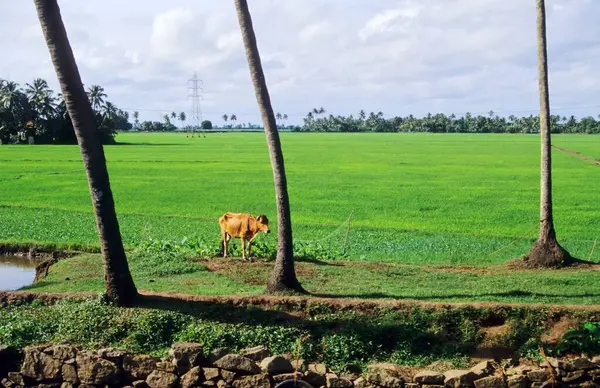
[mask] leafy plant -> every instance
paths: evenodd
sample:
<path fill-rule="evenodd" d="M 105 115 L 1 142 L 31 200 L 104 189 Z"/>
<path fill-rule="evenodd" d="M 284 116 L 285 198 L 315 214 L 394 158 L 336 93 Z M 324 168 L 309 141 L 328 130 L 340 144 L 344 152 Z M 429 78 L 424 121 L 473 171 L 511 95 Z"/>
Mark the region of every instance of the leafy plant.
<path fill-rule="evenodd" d="M 583 353 L 596 354 L 600 353 L 600 322 L 586 322 L 575 328 L 570 329 L 563 337 L 557 346 L 556 351 L 559 355 L 570 353 Z"/>

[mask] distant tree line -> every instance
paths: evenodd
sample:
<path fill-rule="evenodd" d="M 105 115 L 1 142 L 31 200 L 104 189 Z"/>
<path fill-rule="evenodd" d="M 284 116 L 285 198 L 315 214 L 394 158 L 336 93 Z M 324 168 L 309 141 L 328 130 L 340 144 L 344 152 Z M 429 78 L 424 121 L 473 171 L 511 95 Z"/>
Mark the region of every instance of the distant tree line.
<path fill-rule="evenodd" d="M 63 97 L 61 93 L 55 94 L 44 79 L 36 78 L 31 84 L 26 83 L 25 87 L 21 87 L 15 82 L 0 79 L 0 144 L 36 143 L 41 144 L 76 144 L 77 142 L 72 124 Z M 87 94 L 95 114 L 99 135 L 103 144 L 114 144 L 114 136 L 117 130 L 129 130 L 133 126 L 129 122 L 129 113 L 122 110 L 106 99 L 107 95 L 102 87 L 98 85 L 92 85 L 87 89 Z"/>
<path fill-rule="evenodd" d="M 414 116 L 385 118 L 381 112 L 367 114 L 361 110 L 357 116 L 340 116 L 326 115 L 325 108 L 315 109 L 306 115 L 303 126 L 294 127 L 293 131 L 314 132 L 419 132 L 442 133 L 539 133 L 539 116 L 518 117 L 513 115 L 506 117 L 501 117 L 491 111 L 486 115 L 472 115 L 468 113 L 463 117 L 441 114 L 429 115 L 419 118 Z M 572 116 L 551 115 L 550 120 L 551 133 L 575 133 L 600 134 L 600 115 L 596 118 L 590 116 L 579 119 Z"/>

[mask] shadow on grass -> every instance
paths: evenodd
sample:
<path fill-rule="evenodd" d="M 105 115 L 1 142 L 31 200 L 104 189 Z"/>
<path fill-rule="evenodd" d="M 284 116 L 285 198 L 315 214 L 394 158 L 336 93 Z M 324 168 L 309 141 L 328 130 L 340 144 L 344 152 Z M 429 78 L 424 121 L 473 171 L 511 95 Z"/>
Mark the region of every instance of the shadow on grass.
<path fill-rule="evenodd" d="M 170 146 L 188 146 L 192 144 L 184 143 L 164 143 L 156 144 L 158 143 L 138 142 L 116 142 L 116 143 L 112 145 L 119 146 Z"/>
<path fill-rule="evenodd" d="M 428 301 L 435 300 L 442 302 L 449 299 L 462 299 L 470 301 L 483 302 L 487 301 L 477 300 L 473 298 L 484 297 L 517 298 L 556 298 L 579 299 L 583 297 L 600 297 L 600 293 L 589 294 L 573 294 L 569 295 L 559 294 L 549 294 L 518 290 L 511 290 L 511 291 L 492 293 L 464 294 L 449 294 L 421 296 L 405 296 L 382 293 L 366 293 L 344 294 L 335 294 L 319 293 L 311 294 L 311 296 L 323 298 L 342 299 L 354 298 L 355 299 L 394 299 L 403 300 L 403 299 Z M 546 300 L 540 300 L 540 303 L 546 303 Z M 488 301 L 492 303 L 497 301 Z"/>

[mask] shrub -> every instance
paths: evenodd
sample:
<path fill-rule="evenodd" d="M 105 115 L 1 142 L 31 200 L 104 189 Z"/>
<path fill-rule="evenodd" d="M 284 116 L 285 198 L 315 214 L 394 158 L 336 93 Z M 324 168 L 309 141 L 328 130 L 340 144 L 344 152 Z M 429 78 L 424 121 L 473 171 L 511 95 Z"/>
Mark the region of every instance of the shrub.
<path fill-rule="evenodd" d="M 586 322 L 575 328 L 570 329 L 564 336 L 557 346 L 556 351 L 557 354 L 562 355 L 569 353 L 577 353 L 600 354 L 600 322 Z"/>

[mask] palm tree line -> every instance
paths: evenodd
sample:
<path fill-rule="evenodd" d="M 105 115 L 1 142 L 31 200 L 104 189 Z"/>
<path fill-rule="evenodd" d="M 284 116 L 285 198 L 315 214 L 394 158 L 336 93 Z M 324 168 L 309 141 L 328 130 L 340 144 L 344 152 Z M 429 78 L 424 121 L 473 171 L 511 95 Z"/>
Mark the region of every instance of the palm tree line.
<path fill-rule="evenodd" d="M 14 81 L 0 80 L 0 144 L 31 142 L 45 144 L 76 144 L 76 138 L 65 100 L 62 93 L 55 93 L 44 79 L 36 78 L 31 83 L 27 83 L 22 87 Z M 98 85 L 92 85 L 86 90 L 86 95 L 91 106 L 96 120 L 97 130 L 104 144 L 113 143 L 115 134 L 118 129 L 128 130 L 132 127 L 129 121 L 129 113 L 120 109 L 107 99 L 107 95 L 102 87 Z"/>

